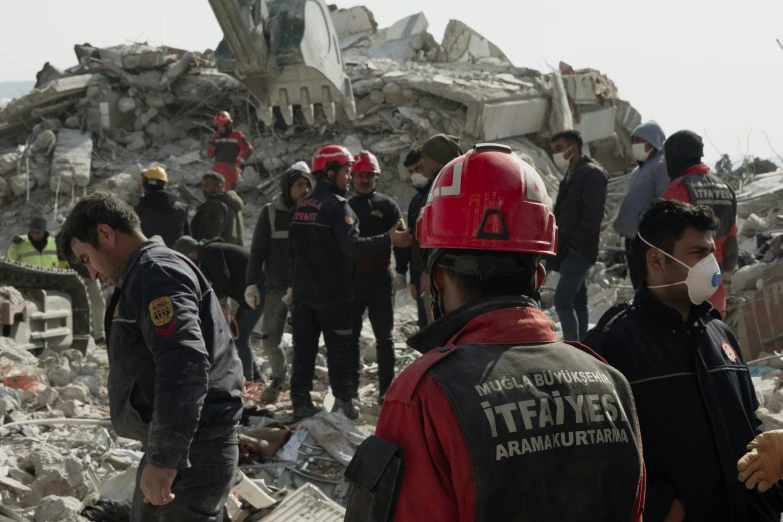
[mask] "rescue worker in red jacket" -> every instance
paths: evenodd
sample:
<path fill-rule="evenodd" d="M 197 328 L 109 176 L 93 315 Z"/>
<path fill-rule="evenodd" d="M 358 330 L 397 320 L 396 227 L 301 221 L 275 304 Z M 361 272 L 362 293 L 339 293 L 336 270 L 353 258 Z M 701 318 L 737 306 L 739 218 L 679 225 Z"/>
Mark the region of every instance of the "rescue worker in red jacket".
<path fill-rule="evenodd" d="M 224 111 L 216 115 L 214 123 L 218 130 L 213 136 L 208 148 L 208 155 L 215 158 L 213 171 L 224 176 L 226 183 L 226 190 L 236 190 L 237 184 L 246 161 L 252 152 L 253 148 L 242 132 L 233 129 L 233 120 L 228 112 Z"/>
<path fill-rule="evenodd" d="M 576 342 L 557 343 L 550 320 L 537 308 L 536 297 L 546 274 L 540 258 L 555 255 L 557 232 L 554 217 L 545 203 L 546 191 L 540 175 L 503 145 L 482 144 L 446 165 L 436 179 L 416 227 L 429 270 L 435 321 L 407 341 L 424 355 L 402 372 L 387 392 L 375 434 L 363 443 L 345 473 L 352 483 L 346 521 L 419 521 L 436 522 L 564 520 L 627 522 L 641 520 L 645 481 L 639 430 L 630 386 L 623 376 L 586 347 Z"/>
<path fill-rule="evenodd" d="M 737 238 L 738 230 L 736 225 L 737 209 L 736 197 L 731 187 L 711 172 L 709 167 L 701 161 L 703 154 L 703 141 L 699 135 L 690 131 L 684 130 L 671 135 L 664 144 L 664 164 L 671 182 L 663 195 L 663 199 L 672 199 L 695 205 L 705 205 L 710 207 L 720 223 L 714 239 L 716 248 L 715 255 L 721 269 L 723 280 L 718 289 L 709 301 L 725 320 L 726 302 L 725 282 L 730 282 L 732 274 L 737 264 L 739 251 Z"/>

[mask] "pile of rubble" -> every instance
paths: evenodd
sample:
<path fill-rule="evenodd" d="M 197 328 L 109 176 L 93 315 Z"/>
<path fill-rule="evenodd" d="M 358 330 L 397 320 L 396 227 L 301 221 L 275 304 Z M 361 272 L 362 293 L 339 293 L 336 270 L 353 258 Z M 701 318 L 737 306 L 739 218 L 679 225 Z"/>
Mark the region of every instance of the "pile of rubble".
<path fill-rule="evenodd" d="M 356 105 L 356 119 L 331 122 L 316 112 L 313 126 L 298 114 L 280 116 L 272 127 L 259 122 L 253 98 L 240 81 L 217 70 L 217 57 L 211 50 L 201 53 L 137 44 L 106 48 L 76 45 L 77 66 L 61 71 L 47 64 L 38 75 L 35 90 L 0 110 L 0 248 L 5 248 L 13 235 L 24 232 L 31 215 L 45 214 L 55 232 L 76 198 L 92 190 L 110 190 L 133 205 L 140 195 L 140 172 L 153 165 L 166 166 L 171 188 L 194 209 L 201 199 L 197 186 L 212 164 L 206 154 L 214 113 L 227 109 L 255 147 L 238 189 L 245 202 L 246 244 L 250 243 L 258 212 L 277 192 L 277 179 L 292 162 L 309 159 L 316 147 L 328 142 L 341 143 L 354 153 L 366 148 L 378 156 L 383 170 L 378 189 L 395 198 L 404 210 L 413 192 L 402 162 L 407 152 L 437 132 L 459 135 L 464 149 L 484 140 L 506 144 L 539 170 L 553 199 L 561 177 L 549 157 L 549 136 L 562 129 L 579 128 L 589 153 L 612 173 L 607 221 L 624 192 L 625 175 L 633 166 L 630 133 L 642 119 L 629 103 L 620 99 L 613 81 L 593 69 L 574 70 L 566 64 L 546 73 L 514 66 L 492 42 L 457 20 L 450 21 L 440 44 L 427 32 L 428 22 L 422 13 L 405 18 L 380 30 L 369 9 L 360 7 L 331 11 Z M 96 509 L 127 509 L 141 447 L 135 442 L 116 438 L 108 424 L 106 351 L 90 344 L 86 353 L 74 350 L 33 355 L 0 337 L 0 505 L 37 522 L 98 517 Z M 309 520 L 315 506 L 339 519 L 348 489 L 342 474 L 356 447 L 372 430 L 378 416 L 374 339 L 367 323 L 361 337 L 364 366 L 359 402 L 362 415 L 356 425 L 337 414 L 321 414 L 292 430 L 284 423 L 290 419 L 290 400 L 286 395 L 272 408 L 259 404 L 260 387 L 246 388 L 242 435 L 242 476 L 229 503 L 230 520 Z M 593 322 L 617 299 L 629 295 L 618 238 L 607 232 L 602 240 L 604 257 L 589 274 Z M 416 329 L 416 306 L 405 292 L 399 292 L 394 330 L 398 372 L 418 357 L 403 343 Z M 319 355 L 313 399 L 329 407 L 332 401 L 324 357 Z M 548 309 L 556 280 L 550 277 L 541 298 Z M 290 335 L 284 339 L 290 353 Z"/>

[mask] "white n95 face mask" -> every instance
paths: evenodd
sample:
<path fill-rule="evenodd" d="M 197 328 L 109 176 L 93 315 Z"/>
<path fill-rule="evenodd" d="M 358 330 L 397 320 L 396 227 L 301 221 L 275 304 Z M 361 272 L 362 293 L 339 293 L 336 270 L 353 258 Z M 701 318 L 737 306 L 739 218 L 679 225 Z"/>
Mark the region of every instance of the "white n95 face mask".
<path fill-rule="evenodd" d="M 418 188 L 422 188 L 426 186 L 429 181 L 427 177 L 419 173 L 415 173 L 410 176 L 411 183 L 414 187 Z"/>
<path fill-rule="evenodd" d="M 565 158 L 565 152 L 560 152 L 553 154 L 553 161 L 555 165 L 562 173 L 566 172 L 570 164 L 570 160 Z"/>
<path fill-rule="evenodd" d="M 660 288 L 673 286 L 683 284 L 687 285 L 689 297 L 692 303 L 699 306 L 715 294 L 722 281 L 722 276 L 720 267 L 714 254 L 710 254 L 691 267 L 667 253 L 661 249 L 651 244 L 639 235 L 640 239 L 649 246 L 661 252 L 668 257 L 688 268 L 688 275 L 685 281 L 664 285 L 649 286 L 648 288 Z"/>
<path fill-rule="evenodd" d="M 649 153 L 645 150 L 646 144 L 644 143 L 634 143 L 632 146 L 632 152 L 635 160 L 641 162 L 645 161 L 648 157 Z"/>

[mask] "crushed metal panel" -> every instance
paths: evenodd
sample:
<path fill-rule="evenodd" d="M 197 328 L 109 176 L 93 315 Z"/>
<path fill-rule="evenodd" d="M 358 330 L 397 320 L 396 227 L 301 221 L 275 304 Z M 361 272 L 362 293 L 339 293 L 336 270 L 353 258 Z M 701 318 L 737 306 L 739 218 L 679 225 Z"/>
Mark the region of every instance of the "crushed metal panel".
<path fill-rule="evenodd" d="M 340 522 L 344 521 L 345 509 L 325 495 L 318 487 L 309 483 L 302 486 L 295 492 L 287 496 L 277 508 L 270 514 L 263 518 L 264 522 Z"/>
<path fill-rule="evenodd" d="M 583 140 L 587 143 L 611 137 L 614 135 L 616 108 L 612 106 L 604 106 L 596 105 L 594 106 L 581 108 L 581 118 L 577 128 L 581 133 Z"/>

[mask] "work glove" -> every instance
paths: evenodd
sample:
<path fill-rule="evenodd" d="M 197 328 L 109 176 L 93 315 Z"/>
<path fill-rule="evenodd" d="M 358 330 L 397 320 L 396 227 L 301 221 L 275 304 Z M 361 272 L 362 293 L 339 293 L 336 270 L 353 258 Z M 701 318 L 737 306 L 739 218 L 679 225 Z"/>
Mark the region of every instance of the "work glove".
<path fill-rule="evenodd" d="M 14 236 L 12 240 L 13 242 L 14 243 L 19 244 L 27 240 L 27 235 L 23 234 L 19 234 L 21 235 Z"/>
<path fill-rule="evenodd" d="M 395 279 L 393 285 L 393 292 L 395 293 L 403 289 L 407 284 L 407 280 L 405 274 L 396 273 Z"/>
<path fill-rule="evenodd" d="M 762 433 L 754 438 L 747 446 L 750 451 L 743 456 L 737 463 L 738 475 L 738 480 L 745 483 L 746 489 L 752 489 L 757 486 L 759 491 L 763 493 L 768 490 L 779 480 L 783 479 L 783 430 L 775 430 Z"/>
<path fill-rule="evenodd" d="M 246 287 L 244 294 L 245 301 L 251 308 L 255 310 L 259 305 L 261 301 L 261 295 L 257 285 L 253 284 Z"/>
<path fill-rule="evenodd" d="M 281 303 L 276 307 L 275 313 L 277 320 L 281 322 L 284 322 L 293 301 L 292 289 L 290 286 L 285 296 L 281 299 Z"/>

